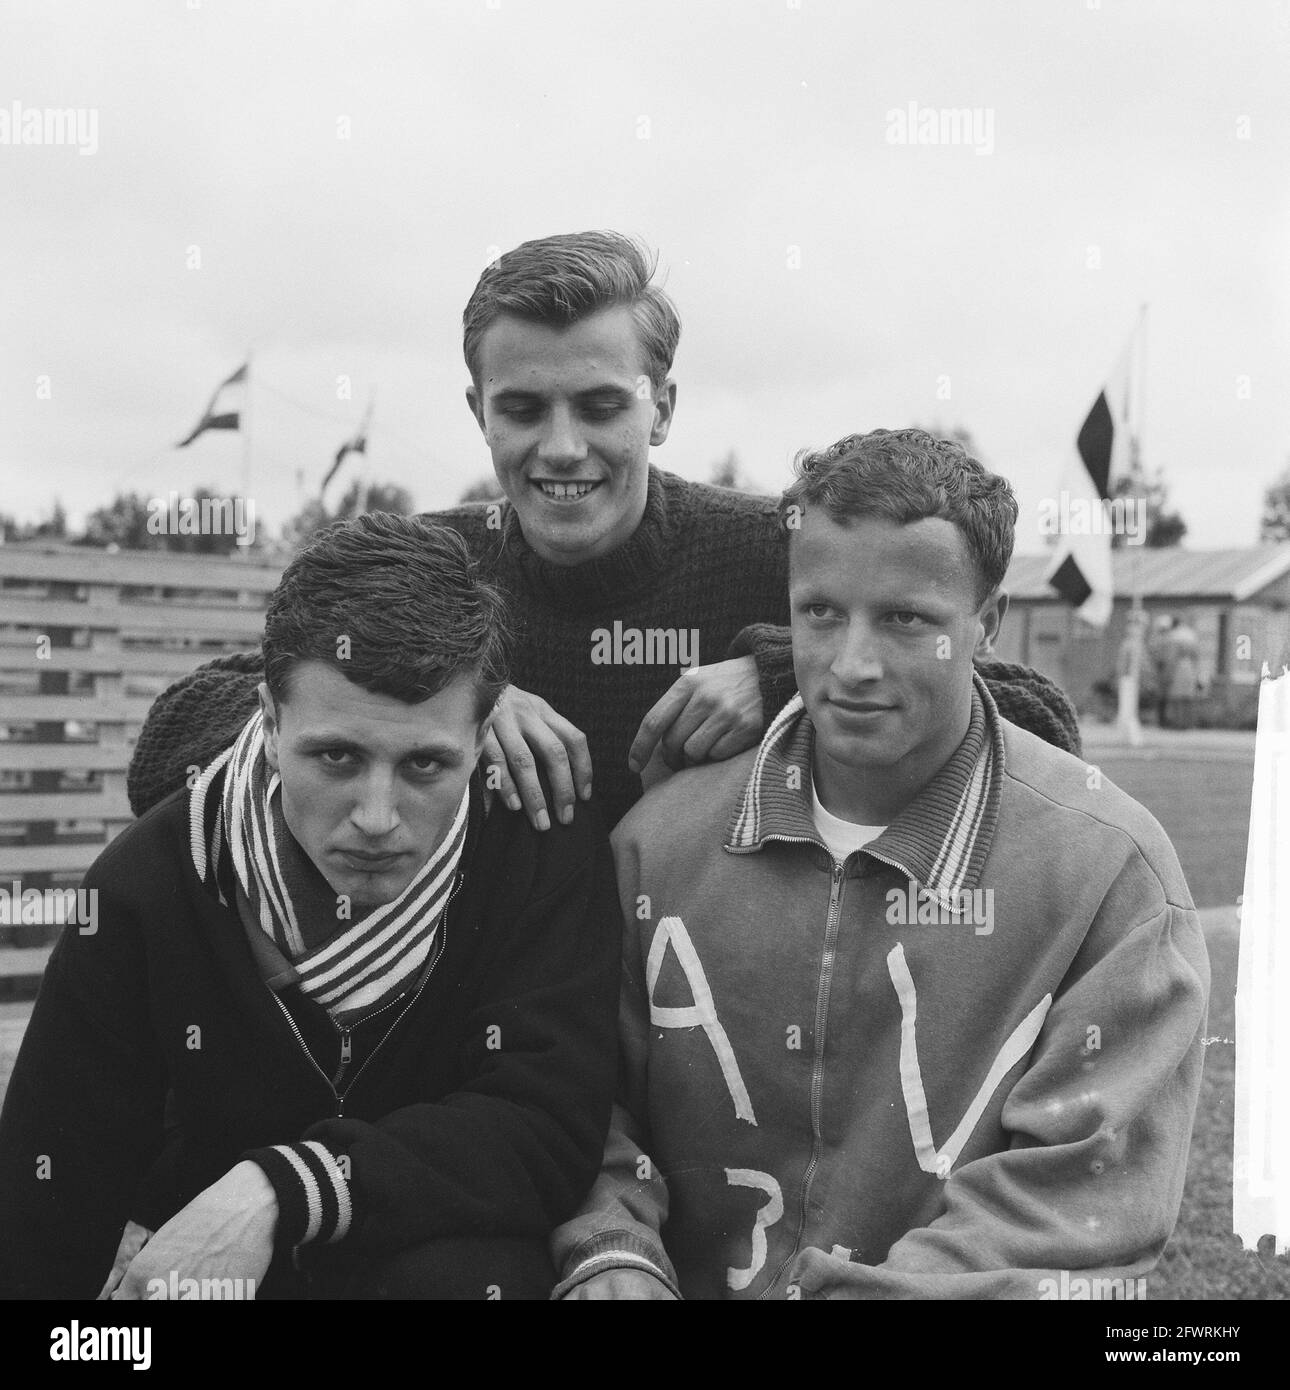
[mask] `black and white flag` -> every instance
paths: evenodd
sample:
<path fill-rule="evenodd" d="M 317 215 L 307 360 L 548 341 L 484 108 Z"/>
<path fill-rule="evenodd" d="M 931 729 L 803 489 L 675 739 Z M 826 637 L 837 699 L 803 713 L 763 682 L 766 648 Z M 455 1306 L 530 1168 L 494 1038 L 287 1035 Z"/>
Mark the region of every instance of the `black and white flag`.
<path fill-rule="evenodd" d="M 241 426 L 249 364 L 245 363 L 216 388 L 202 416 L 189 435 L 175 446 L 183 449 L 208 430 L 238 430 Z"/>
<path fill-rule="evenodd" d="M 1111 617 L 1113 594 L 1111 555 L 1111 523 L 1104 503 L 1110 500 L 1115 479 L 1129 466 L 1133 402 L 1131 389 L 1136 333 L 1121 355 L 1078 432 L 1074 449 L 1063 466 L 1058 512 L 1063 522 L 1058 528 L 1059 541 L 1045 581 L 1088 623 L 1103 628 Z"/>

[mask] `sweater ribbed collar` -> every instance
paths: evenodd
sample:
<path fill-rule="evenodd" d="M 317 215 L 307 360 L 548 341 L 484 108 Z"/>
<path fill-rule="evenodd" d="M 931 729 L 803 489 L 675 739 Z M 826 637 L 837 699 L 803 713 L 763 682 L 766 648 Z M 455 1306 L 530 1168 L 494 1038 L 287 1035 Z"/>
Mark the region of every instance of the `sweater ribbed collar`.
<path fill-rule="evenodd" d="M 683 538 L 689 513 L 682 493 L 687 484 L 681 479 L 649 466 L 646 506 L 641 522 L 627 542 L 601 557 L 576 565 L 558 565 L 545 560 L 535 552 L 523 534 L 514 508 L 508 502 L 503 512 L 499 567 L 504 575 L 509 570 L 515 592 L 533 596 L 537 600 L 568 611 L 590 611 L 633 600 L 650 589 L 672 559 L 677 545 Z"/>
<path fill-rule="evenodd" d="M 953 914 L 961 904 L 961 891 L 975 888 L 997 824 L 1004 769 L 1004 746 L 1000 718 L 987 686 L 974 670 L 972 708 L 968 731 L 945 765 L 879 837 L 857 852 L 895 867 L 937 897 L 942 907 Z M 727 834 L 725 848 L 732 853 L 756 852 L 769 840 L 809 841 L 826 848 L 814 822 L 810 798 L 814 728 L 798 693 L 772 723 L 763 740 Z"/>

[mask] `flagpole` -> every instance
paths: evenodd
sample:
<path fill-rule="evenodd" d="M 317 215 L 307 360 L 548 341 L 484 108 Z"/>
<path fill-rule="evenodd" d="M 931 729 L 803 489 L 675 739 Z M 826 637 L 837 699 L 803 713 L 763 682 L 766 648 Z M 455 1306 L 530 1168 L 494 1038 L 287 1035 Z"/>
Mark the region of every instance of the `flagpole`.
<path fill-rule="evenodd" d="M 1136 357 L 1140 382 L 1134 398 L 1136 403 L 1134 439 L 1136 459 L 1144 485 L 1146 480 L 1145 452 L 1144 447 L 1146 407 L 1146 371 L 1148 303 L 1144 301 L 1140 308 Z M 1135 546 L 1132 569 L 1132 592 L 1131 611 L 1137 615 L 1137 631 L 1135 676 L 1140 675 L 1142 660 L 1144 654 L 1146 618 L 1143 601 L 1143 587 L 1141 554 L 1147 538 L 1144 533 L 1141 545 Z M 1141 744 L 1142 734 L 1138 718 L 1137 693 L 1135 689 L 1134 722 L 1137 734 L 1136 742 Z"/>
<path fill-rule="evenodd" d="M 1137 423 L 1137 435 L 1140 455 L 1144 454 L 1146 407 L 1147 347 L 1147 331 L 1149 302 L 1144 301 L 1140 307 L 1139 323 L 1141 334 L 1140 364 L 1140 386 L 1137 398 L 1141 403 Z"/>
<path fill-rule="evenodd" d="M 246 387 L 242 421 L 243 451 L 243 496 L 249 501 L 251 493 L 252 479 L 251 424 L 252 381 L 253 377 L 252 366 L 253 347 L 248 346 L 246 360 Z"/>
<path fill-rule="evenodd" d="M 1125 647 L 1127 651 L 1126 669 L 1121 674 L 1117 715 L 1117 723 L 1129 746 L 1140 747 L 1144 740 L 1139 714 L 1142 666 L 1145 653 L 1145 632 L 1146 616 L 1144 608 L 1141 557 L 1142 544 L 1133 546 L 1130 568 L 1131 603 L 1126 619 Z M 1133 417 L 1130 436 L 1131 458 L 1145 482 L 1145 468 L 1142 463 L 1143 423 L 1145 419 L 1146 329 L 1148 305 L 1145 301 L 1140 307 L 1139 319 L 1135 327 L 1130 369 L 1130 387 Z"/>
<path fill-rule="evenodd" d="M 363 458 L 368 477 L 368 485 L 364 500 L 363 511 L 367 510 L 367 501 L 371 491 L 371 464 L 370 445 L 372 425 L 374 418 L 374 408 L 376 396 L 376 386 L 373 385 L 369 398 L 368 408 L 365 423 L 364 437 L 365 445 Z"/>

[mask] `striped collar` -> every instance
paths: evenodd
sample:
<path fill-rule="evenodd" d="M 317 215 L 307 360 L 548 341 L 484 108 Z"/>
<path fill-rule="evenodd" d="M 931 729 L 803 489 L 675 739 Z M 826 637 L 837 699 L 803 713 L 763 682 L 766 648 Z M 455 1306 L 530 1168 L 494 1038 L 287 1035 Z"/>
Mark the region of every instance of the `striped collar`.
<path fill-rule="evenodd" d="M 896 867 L 936 896 L 942 905 L 952 911 L 959 905 L 961 891 L 975 887 L 996 827 L 1003 780 L 1004 748 L 1000 716 L 980 675 L 974 672 L 971 720 L 962 743 L 933 779 L 873 842 L 859 852 Z M 727 833 L 725 848 L 732 853 L 755 853 L 769 840 L 807 841 L 825 847 L 813 820 L 810 797 L 814 728 L 798 693 L 772 722 L 756 755 L 748 781 Z"/>

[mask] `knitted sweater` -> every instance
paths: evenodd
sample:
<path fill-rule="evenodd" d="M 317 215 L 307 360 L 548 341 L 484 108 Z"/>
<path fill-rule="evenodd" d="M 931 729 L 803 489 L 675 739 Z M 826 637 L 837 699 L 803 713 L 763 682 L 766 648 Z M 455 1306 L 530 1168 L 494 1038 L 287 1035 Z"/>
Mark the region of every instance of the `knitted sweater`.
<path fill-rule="evenodd" d="M 795 693 L 789 623 L 787 544 L 773 500 L 688 481 L 651 467 L 646 510 L 634 536 L 607 556 L 569 567 L 543 561 L 526 542 L 510 504 L 462 506 L 429 517 L 460 532 L 485 572 L 512 596 L 519 631 L 511 683 L 542 698 L 586 735 L 592 760 L 594 786 L 610 826 L 642 795 L 640 777 L 627 768 L 627 754 L 643 717 L 689 664 L 712 664 L 734 656 L 755 656 L 767 721 Z M 190 767 L 203 766 L 232 742 L 254 708 L 263 665 L 258 654 L 227 657 L 207 664 L 168 689 L 155 701 L 138 739 L 128 774 L 129 797 L 136 815 L 185 782 Z M 1067 751 L 1080 751 L 1074 711 L 1060 689 L 1034 671 L 1002 663 L 979 665 L 1003 715 Z"/>
<path fill-rule="evenodd" d="M 180 791 L 131 826 L 100 854 L 84 881 L 99 903 L 96 931 L 67 926 L 50 960 L 0 1114 L 0 1298 L 93 1298 L 106 1276 L 127 1218 L 155 1229 L 244 1157 L 260 1163 L 277 1191 L 279 1216 L 271 1281 L 292 1283 L 290 1248 L 297 1246 L 313 1274 L 377 1266 L 407 1249 L 443 1240 L 541 1239 L 576 1207 L 599 1164 L 614 1080 L 614 1029 L 621 936 L 608 843 L 593 807 L 579 806 L 571 824 L 540 833 L 499 803 L 473 809 L 458 889 L 440 924 L 437 953 L 401 999 L 343 1031 L 295 986 L 276 995 L 266 988 L 239 917 L 198 876 L 190 853 L 188 793 Z"/>

